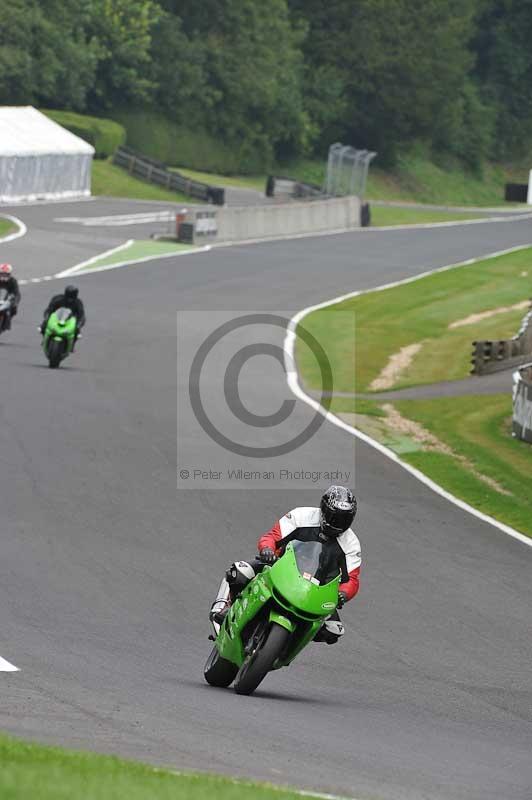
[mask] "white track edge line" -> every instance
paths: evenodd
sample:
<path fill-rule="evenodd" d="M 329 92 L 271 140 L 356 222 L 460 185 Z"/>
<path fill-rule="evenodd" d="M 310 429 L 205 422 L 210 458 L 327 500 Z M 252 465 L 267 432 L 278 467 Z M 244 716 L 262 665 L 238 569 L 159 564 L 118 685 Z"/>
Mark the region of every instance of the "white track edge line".
<path fill-rule="evenodd" d="M 20 671 L 18 667 L 15 666 L 1 657 L 0 658 L 0 671 L 5 672 L 13 672 Z"/>
<path fill-rule="evenodd" d="M 0 209 L 0 217 L 7 219 L 17 225 L 19 229 L 17 232 L 8 235 L 0 239 L 0 244 L 5 244 L 9 242 L 22 237 L 27 234 L 27 227 L 23 221 L 13 215 L 2 213 Z"/>
<path fill-rule="evenodd" d="M 296 397 L 306 403 L 323 416 L 328 421 L 355 437 L 363 441 L 400 466 L 433 491 L 468 513 L 498 529 L 527 546 L 532 547 L 532 539 L 524 534 L 473 507 L 450 493 L 419 470 L 405 462 L 393 451 L 325 409 L 315 400 L 307 395 L 300 386 L 295 361 L 294 348 L 297 326 L 302 319 L 312 312 L 341 302 L 357 296 L 409 283 L 435 273 L 475 263 L 484 260 L 524 249 L 532 245 L 520 245 L 515 247 L 458 263 L 438 268 L 419 275 L 370 289 L 355 291 L 303 309 L 290 319 L 283 346 L 286 377 L 289 388 Z"/>
<path fill-rule="evenodd" d="M 156 254 L 139 258 L 135 258 L 128 260 L 107 265 L 85 269 L 80 269 L 88 264 L 80 265 L 75 269 L 81 270 L 74 273 L 77 276 L 83 276 L 136 264 L 145 263 L 150 261 L 207 252 L 211 249 L 211 245 L 206 246 L 194 249 L 160 254 Z M 55 278 L 64 277 L 64 273 L 60 273 L 52 277 Z M 101 254 L 103 255 L 93 260 L 93 263 L 101 257 L 103 258 L 106 254 Z"/>
<path fill-rule="evenodd" d="M 105 258 L 115 253 L 130 248 L 134 242 L 134 239 L 130 239 L 120 245 L 103 252 L 73 266 L 55 274 L 54 277 L 61 278 L 75 274 L 84 267 L 86 267 L 101 259 Z"/>
<path fill-rule="evenodd" d="M 230 783 L 243 788 L 248 787 L 263 787 L 276 792 L 281 793 L 294 794 L 303 797 L 317 798 L 319 800 L 357 800 L 351 796 L 322 793 L 309 790 L 299 789 L 286 785 L 280 785 L 271 783 L 267 781 L 254 781 L 248 778 L 235 778 L 223 775 L 215 775 Z M 153 771 L 159 773 L 168 773 L 178 777 L 189 777 L 198 773 L 157 767 L 153 767 Z M 206 777 L 211 776 L 213 773 L 199 773 Z"/>
<path fill-rule="evenodd" d="M 513 216 L 492 217 L 470 220 L 441 222 L 437 223 L 417 223 L 400 225 L 357 227 L 346 227 L 330 230 L 315 231 L 296 234 L 282 234 L 275 236 L 223 242 L 213 242 L 211 247 L 230 247 L 309 238 L 319 238 L 327 236 L 336 236 L 346 234 L 369 234 L 373 232 L 389 232 L 406 230 L 429 229 L 441 227 L 460 226 L 474 223 L 513 222 L 532 218 L 532 214 L 525 213 Z"/>

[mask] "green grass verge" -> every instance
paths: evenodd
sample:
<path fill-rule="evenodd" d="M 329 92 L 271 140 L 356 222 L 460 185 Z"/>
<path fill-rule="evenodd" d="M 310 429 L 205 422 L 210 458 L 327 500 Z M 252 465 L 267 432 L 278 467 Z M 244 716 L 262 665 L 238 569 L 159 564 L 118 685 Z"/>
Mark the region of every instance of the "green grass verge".
<path fill-rule="evenodd" d="M 386 226 L 412 224 L 427 224 L 441 222 L 459 221 L 478 218 L 484 215 L 472 212 L 464 212 L 442 211 L 430 209 L 410 208 L 405 208 L 390 206 L 373 206 L 371 208 L 371 226 Z"/>
<path fill-rule="evenodd" d="M 0 734 L 0 797 L 4 800 L 27 800 L 32 797 L 41 800 L 115 800 L 125 798 L 129 800 L 210 800 L 214 796 L 219 800 L 239 800 L 247 796 L 259 800 L 301 800 L 300 795 L 265 785 L 234 781 L 216 776 L 189 774 L 176 774 L 171 771 L 113 757 L 74 752 L 22 742 Z"/>
<path fill-rule="evenodd" d="M 158 186 L 143 181 L 133 177 L 126 171 L 107 160 L 94 160 L 92 167 L 92 184 L 91 188 L 92 194 L 117 197 L 124 197 L 132 199 L 159 200 L 190 205 L 193 201 L 181 193 L 170 192 Z"/>
<path fill-rule="evenodd" d="M 393 388 L 464 378 L 469 374 L 473 340 L 508 338 L 515 334 L 526 310 L 503 313 L 473 324 L 449 330 L 449 323 L 463 319 L 474 313 L 511 306 L 532 296 L 532 247 L 514 253 L 431 275 L 411 283 L 378 292 L 371 292 L 313 313 L 305 318 L 304 325 L 325 348 L 333 368 L 335 391 L 367 391 L 372 380 L 377 377 L 392 355 L 408 344 L 424 342 L 423 346 L 408 368 L 402 372 Z M 319 364 L 310 352 L 298 342 L 297 353 L 298 361 L 305 384 L 312 389 L 322 388 Z"/>
<path fill-rule="evenodd" d="M 171 165 L 183 165 L 191 169 L 231 175 L 246 174 L 256 174 L 269 167 L 264 162 L 264 152 L 254 151 L 245 140 L 239 139 L 237 144 L 228 144 L 206 130 L 192 130 L 176 123 L 153 110 L 128 108 L 113 110 L 113 118 L 125 126 L 127 133 L 127 144 L 140 152 Z"/>
<path fill-rule="evenodd" d="M 12 233 L 17 232 L 18 226 L 10 220 L 0 217 L 0 238 L 7 236 Z"/>
<path fill-rule="evenodd" d="M 405 418 L 419 424 L 446 446 L 447 452 L 428 447 L 411 434 L 401 430 L 395 430 L 385 423 L 385 415 L 380 405 L 375 404 L 378 412 L 364 406 L 357 397 L 345 414 L 337 410 L 345 420 L 395 452 L 405 461 L 418 469 L 449 492 L 481 511 L 532 537 L 532 497 L 530 493 L 530 473 L 532 469 L 532 446 L 511 436 L 512 401 L 510 393 L 481 396 L 445 397 L 427 400 L 394 401 L 393 406 Z M 351 413 L 355 408 L 355 401 L 357 416 Z"/>
<path fill-rule="evenodd" d="M 194 245 L 160 241 L 146 240 L 137 240 L 127 247 L 117 251 L 108 255 L 103 255 L 90 264 L 80 268 L 80 273 L 100 268 L 106 266 L 111 266 L 125 262 L 134 262 L 143 259 L 151 259 L 156 260 L 157 258 L 193 252 L 198 248 Z"/>
<path fill-rule="evenodd" d="M 202 182 L 217 186 L 258 190 L 264 192 L 266 181 L 266 176 L 230 176 L 217 173 L 203 172 L 178 166 L 173 169 L 190 178 Z"/>
<path fill-rule="evenodd" d="M 532 247 L 521 251 L 432 275 L 414 282 L 380 292 L 373 292 L 313 313 L 305 318 L 304 326 L 321 344 L 331 365 L 335 391 L 354 392 L 364 390 L 393 354 L 406 344 L 428 340 L 403 377 L 399 385 L 426 383 L 463 377 L 468 373 L 472 338 L 505 338 L 515 333 L 525 311 L 504 313 L 471 325 L 449 331 L 447 324 L 477 312 L 514 304 L 530 296 L 532 285 Z M 511 437 L 512 398 L 509 392 L 505 394 L 414 400 L 392 401 L 403 417 L 419 424 L 437 438 L 448 449 L 428 447 L 416 436 L 402 428 L 392 429 L 385 421 L 381 403 L 357 397 L 333 397 L 331 409 L 353 425 L 387 446 L 448 491 L 483 512 L 527 534 L 532 536 L 532 496 L 530 492 L 530 476 L 532 469 L 532 446 Z M 297 360 L 305 386 L 318 390 L 321 385 L 319 363 L 298 339 Z"/>
<path fill-rule="evenodd" d="M 458 163 L 452 162 L 440 167 L 422 153 L 413 153 L 399 158 L 397 166 L 390 170 L 384 170 L 378 167 L 378 158 L 372 164 L 369 171 L 366 195 L 367 200 L 389 200 L 448 205 L 504 206 L 504 186 L 506 182 L 528 182 L 528 166 L 507 166 L 499 164 L 486 164 L 481 175 L 471 173 Z M 279 167 L 281 173 L 322 186 L 325 178 L 326 160 L 325 155 L 323 160 L 302 160 Z"/>
<path fill-rule="evenodd" d="M 394 402 L 394 406 L 406 417 L 418 422 L 450 447 L 455 453 L 468 459 L 474 466 L 477 472 L 494 480 L 509 494 L 502 494 L 489 486 L 452 456 L 442 453 L 420 450 L 402 455 L 404 460 L 421 470 L 441 486 L 483 512 L 527 534 L 532 537 L 532 495 L 530 491 L 530 475 L 532 471 L 532 445 L 511 437 L 512 398 L 509 394 L 442 398 L 430 400 Z"/>

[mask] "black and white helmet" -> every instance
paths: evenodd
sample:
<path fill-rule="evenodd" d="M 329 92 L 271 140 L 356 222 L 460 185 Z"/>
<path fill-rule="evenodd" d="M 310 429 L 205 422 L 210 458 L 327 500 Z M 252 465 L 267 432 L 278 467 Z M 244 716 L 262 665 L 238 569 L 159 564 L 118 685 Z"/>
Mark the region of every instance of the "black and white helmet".
<path fill-rule="evenodd" d="M 349 528 L 355 517 L 357 510 L 357 502 L 352 492 L 348 489 L 342 486 L 331 485 L 322 498 L 320 504 L 320 525 L 321 531 L 324 535 L 332 538 L 337 537 Z"/>

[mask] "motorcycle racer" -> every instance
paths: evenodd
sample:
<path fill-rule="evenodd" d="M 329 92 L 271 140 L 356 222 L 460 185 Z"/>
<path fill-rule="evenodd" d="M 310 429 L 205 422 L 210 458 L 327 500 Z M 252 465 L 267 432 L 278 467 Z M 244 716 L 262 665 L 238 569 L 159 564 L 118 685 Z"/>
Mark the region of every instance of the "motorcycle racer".
<path fill-rule="evenodd" d="M 75 339 L 79 338 L 80 332 L 86 321 L 84 306 L 79 296 L 79 291 L 77 287 L 70 285 L 65 288 L 64 293 L 53 296 L 44 312 L 44 317 L 39 330 L 42 336 L 44 335 L 49 318 L 53 312 L 63 307 L 70 309 L 76 318 L 76 332 Z"/>
<path fill-rule="evenodd" d="M 11 309 L 10 313 L 7 317 L 7 330 L 11 329 L 11 319 L 17 314 L 18 308 L 21 298 L 18 282 L 13 273 L 13 268 L 11 264 L 3 263 L 0 266 L 0 289 L 5 289 L 11 297 Z"/>
<path fill-rule="evenodd" d="M 300 507 L 294 509 L 279 519 L 269 531 L 259 538 L 258 545 L 259 557 L 251 562 L 239 561 L 232 565 L 222 581 L 215 601 L 212 606 L 209 616 L 213 623 L 221 624 L 235 598 L 266 564 L 271 565 L 283 552 L 289 542 L 293 540 L 308 541 L 321 541 L 327 545 L 328 556 L 341 571 L 338 602 L 340 608 L 357 594 L 359 587 L 359 578 L 361 562 L 361 551 L 359 539 L 350 527 L 357 513 L 357 501 L 349 489 L 341 486 L 331 486 L 322 497 L 319 507 Z M 313 641 L 324 641 L 328 644 L 335 644 L 344 633 L 344 627 L 336 610 L 326 621 Z"/>

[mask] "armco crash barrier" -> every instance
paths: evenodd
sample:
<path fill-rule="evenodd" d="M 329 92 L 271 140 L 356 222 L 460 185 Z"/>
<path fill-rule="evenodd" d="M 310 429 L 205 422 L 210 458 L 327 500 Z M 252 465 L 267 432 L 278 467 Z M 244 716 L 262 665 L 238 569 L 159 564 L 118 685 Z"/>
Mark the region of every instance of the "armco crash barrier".
<path fill-rule="evenodd" d="M 137 152 L 125 146 L 120 146 L 116 151 L 113 157 L 113 163 L 125 169 L 131 174 L 141 179 L 161 186 L 171 191 L 181 192 L 196 199 L 217 205 L 223 205 L 225 201 L 225 189 L 190 179 L 175 171 L 169 171 L 164 163 Z"/>
<path fill-rule="evenodd" d="M 532 305 L 523 320 L 518 334 L 509 340 L 482 340 L 473 342 L 472 365 L 471 374 L 487 374 L 519 366 L 528 362 L 532 355 Z"/>
<path fill-rule="evenodd" d="M 514 382 L 513 387 L 513 412 L 512 431 L 513 435 L 532 444 L 532 362 L 513 373 L 513 378 Z"/>
<path fill-rule="evenodd" d="M 241 207 L 225 207 L 212 211 L 189 211 L 185 221 L 180 223 L 178 237 L 180 241 L 209 242 L 234 242 L 282 237 L 286 236 L 355 229 L 360 227 L 360 201 L 356 196 L 346 197 L 287 204 Z"/>

